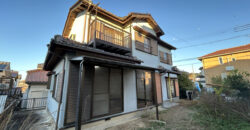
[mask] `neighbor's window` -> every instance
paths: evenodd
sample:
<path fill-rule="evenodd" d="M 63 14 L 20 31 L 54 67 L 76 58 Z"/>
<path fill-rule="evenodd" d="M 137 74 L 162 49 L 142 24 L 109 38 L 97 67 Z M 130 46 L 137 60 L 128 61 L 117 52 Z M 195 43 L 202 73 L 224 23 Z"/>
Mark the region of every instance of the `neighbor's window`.
<path fill-rule="evenodd" d="M 221 57 L 219 57 L 219 63 L 222 64 L 223 64 L 223 58 Z"/>
<path fill-rule="evenodd" d="M 236 62 L 236 58 L 232 58 L 233 63 L 235 60 Z"/>

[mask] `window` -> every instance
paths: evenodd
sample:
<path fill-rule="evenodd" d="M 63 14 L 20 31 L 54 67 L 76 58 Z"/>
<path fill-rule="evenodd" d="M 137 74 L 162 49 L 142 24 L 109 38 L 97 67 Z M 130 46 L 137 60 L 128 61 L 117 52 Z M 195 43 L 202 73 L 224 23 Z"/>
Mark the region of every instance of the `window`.
<path fill-rule="evenodd" d="M 163 60 L 167 61 L 167 53 L 164 53 L 164 55 Z"/>
<path fill-rule="evenodd" d="M 145 52 L 149 52 L 150 54 L 150 39 L 148 38 L 144 38 L 144 50 Z"/>
<path fill-rule="evenodd" d="M 232 58 L 232 61 L 235 62 L 236 60 L 236 58 Z"/>
<path fill-rule="evenodd" d="M 62 83 L 63 83 L 62 78 L 62 74 L 63 76 L 62 72 L 59 73 L 54 76 L 54 78 L 53 91 L 52 95 L 54 99 L 55 99 L 58 103 L 61 97 Z"/>
<path fill-rule="evenodd" d="M 172 55 L 168 53 L 160 51 L 159 53 L 160 57 L 160 62 L 166 63 L 167 64 L 172 65 Z"/>
<path fill-rule="evenodd" d="M 219 57 L 219 63 L 222 64 L 223 64 L 223 58 L 221 57 Z"/>
<path fill-rule="evenodd" d="M 142 108 L 153 104 L 153 89 L 151 73 L 152 72 L 140 70 L 137 70 L 136 78 L 137 82 L 136 80 L 137 86 L 136 84 L 137 88 L 137 106 L 138 108 Z"/>
<path fill-rule="evenodd" d="M 54 75 L 54 81 L 53 86 L 52 97 L 56 98 L 55 97 L 56 88 L 57 82 L 57 75 L 58 74 Z"/>
<path fill-rule="evenodd" d="M 71 34 L 70 37 L 71 40 L 75 40 L 76 36 L 76 34 Z"/>
<path fill-rule="evenodd" d="M 157 56 L 158 54 L 158 44 L 157 40 L 155 40 L 149 37 L 138 32 L 135 32 L 135 45 L 136 49 L 150 54 L 155 55 Z"/>

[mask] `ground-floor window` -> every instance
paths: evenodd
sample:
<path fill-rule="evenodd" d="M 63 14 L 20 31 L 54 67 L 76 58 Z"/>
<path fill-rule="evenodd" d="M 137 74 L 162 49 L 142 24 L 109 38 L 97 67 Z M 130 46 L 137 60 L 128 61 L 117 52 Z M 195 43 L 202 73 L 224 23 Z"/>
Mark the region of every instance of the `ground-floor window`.
<path fill-rule="evenodd" d="M 140 108 L 141 108 L 152 105 L 153 103 L 153 91 L 152 78 L 151 73 L 150 71 L 138 70 L 136 72 L 136 79 L 137 95 L 137 107 Z"/>
<path fill-rule="evenodd" d="M 94 118 L 102 117 L 104 116 L 123 112 L 123 70 L 120 68 L 110 68 L 106 67 L 96 66 L 92 64 L 87 64 L 84 66 L 85 72 L 84 79 L 82 85 L 83 89 L 82 98 L 82 121 L 84 122 L 90 120 Z M 65 124 L 69 124 L 75 122 L 76 109 L 77 99 L 79 72 L 79 63 L 72 62 L 70 65 L 69 79 L 68 83 L 67 100 L 66 115 Z"/>
<path fill-rule="evenodd" d="M 122 71 L 121 69 L 109 68 L 97 66 L 95 66 L 94 78 L 93 93 L 93 106 L 92 117 L 95 117 L 107 115 L 122 112 L 123 110 L 123 94 L 122 75 Z"/>

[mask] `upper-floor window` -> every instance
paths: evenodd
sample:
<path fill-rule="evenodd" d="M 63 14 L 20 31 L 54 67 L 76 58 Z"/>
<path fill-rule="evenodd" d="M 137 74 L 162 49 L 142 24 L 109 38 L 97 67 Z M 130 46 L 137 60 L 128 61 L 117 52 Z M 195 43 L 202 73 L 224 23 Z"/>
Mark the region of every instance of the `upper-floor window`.
<path fill-rule="evenodd" d="M 144 38 L 144 49 L 146 52 L 150 52 L 151 50 L 150 42 L 149 38 Z"/>
<path fill-rule="evenodd" d="M 223 58 L 221 57 L 219 57 L 219 63 L 222 64 L 223 64 Z"/>
<path fill-rule="evenodd" d="M 235 60 L 236 62 L 236 58 L 232 58 L 233 63 Z"/>
<path fill-rule="evenodd" d="M 144 35 L 139 32 L 135 32 L 135 45 L 136 49 L 144 52 L 149 53 L 153 55 L 156 55 L 157 57 L 158 53 L 158 45 L 157 41 L 149 37 Z"/>
<path fill-rule="evenodd" d="M 172 65 L 172 55 L 168 53 L 160 51 L 159 50 L 160 61 L 167 64 Z"/>

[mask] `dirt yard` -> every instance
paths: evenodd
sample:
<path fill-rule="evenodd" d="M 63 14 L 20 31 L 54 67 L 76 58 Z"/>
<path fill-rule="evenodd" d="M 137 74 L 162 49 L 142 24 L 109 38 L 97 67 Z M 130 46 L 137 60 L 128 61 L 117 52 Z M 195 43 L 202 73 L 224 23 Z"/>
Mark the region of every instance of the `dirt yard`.
<path fill-rule="evenodd" d="M 159 117 L 161 121 L 166 123 L 166 127 L 162 128 L 164 129 L 177 130 L 197 130 L 204 129 L 197 123 L 193 120 L 192 116 L 195 112 L 195 110 L 191 107 L 197 102 L 185 100 L 181 100 L 177 103 L 179 103 L 179 105 L 169 108 L 165 110 L 160 111 L 160 113 Z M 146 114 L 141 116 L 141 118 L 131 122 L 117 126 L 106 129 L 109 130 L 138 130 L 136 129 L 143 130 L 149 130 L 153 129 L 151 125 L 150 124 L 150 120 L 155 120 L 155 113 L 153 112 L 150 113 L 146 113 Z"/>

